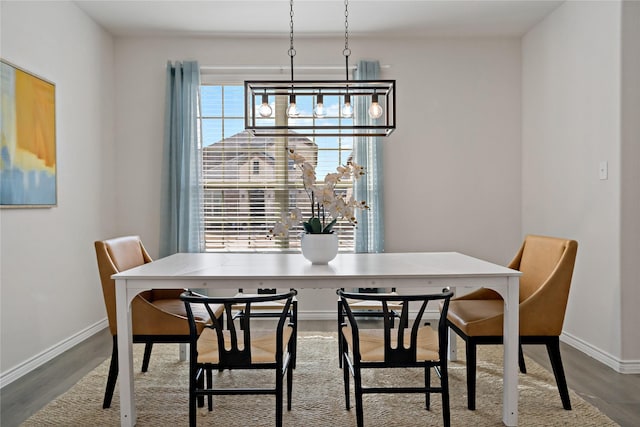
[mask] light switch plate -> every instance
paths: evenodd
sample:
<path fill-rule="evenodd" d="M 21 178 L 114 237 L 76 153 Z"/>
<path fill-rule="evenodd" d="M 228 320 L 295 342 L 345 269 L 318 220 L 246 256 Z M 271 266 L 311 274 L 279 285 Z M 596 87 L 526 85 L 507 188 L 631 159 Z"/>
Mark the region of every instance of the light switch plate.
<path fill-rule="evenodd" d="M 608 178 L 608 162 L 606 161 L 601 161 L 599 165 L 599 179 L 602 180 L 607 180 Z"/>

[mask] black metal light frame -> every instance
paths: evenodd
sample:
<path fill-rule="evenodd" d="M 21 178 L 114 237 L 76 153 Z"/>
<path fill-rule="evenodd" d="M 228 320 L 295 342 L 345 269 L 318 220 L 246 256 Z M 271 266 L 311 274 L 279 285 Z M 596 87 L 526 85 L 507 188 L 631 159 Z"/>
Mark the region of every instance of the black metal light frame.
<path fill-rule="evenodd" d="M 255 136 L 284 136 L 291 134 L 302 136 L 349 136 L 382 137 L 390 135 L 396 127 L 395 100 L 395 80 L 358 80 L 340 81 L 328 80 L 260 81 L 244 81 L 245 97 L 245 128 Z M 329 97 L 338 97 L 342 106 L 345 95 L 349 95 L 354 111 L 353 117 L 345 117 L 339 108 L 338 114 L 324 117 L 315 117 L 312 111 L 293 117 L 287 117 L 286 125 L 278 124 L 274 117 L 263 117 L 257 112 L 265 95 L 272 101 L 277 97 L 286 97 L 287 101 L 290 95 L 295 95 L 299 103 L 305 97 L 312 97 L 311 106 L 316 104 L 318 95 Z M 366 111 L 362 113 L 359 108 L 369 108 L 373 95 L 377 95 L 379 104 L 383 107 L 383 115 L 377 119 L 370 118 Z M 365 123 L 358 123 L 361 119 Z"/>

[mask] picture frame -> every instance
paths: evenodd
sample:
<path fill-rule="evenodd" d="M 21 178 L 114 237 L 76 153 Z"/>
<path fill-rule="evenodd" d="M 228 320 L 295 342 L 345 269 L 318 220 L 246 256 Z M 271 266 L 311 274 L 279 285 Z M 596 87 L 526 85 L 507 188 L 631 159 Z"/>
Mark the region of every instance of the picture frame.
<path fill-rule="evenodd" d="M 2 102 L 0 121 L 0 208 L 32 208 L 57 206 L 57 167 L 55 89 L 54 83 L 0 58 L 0 98 Z"/>

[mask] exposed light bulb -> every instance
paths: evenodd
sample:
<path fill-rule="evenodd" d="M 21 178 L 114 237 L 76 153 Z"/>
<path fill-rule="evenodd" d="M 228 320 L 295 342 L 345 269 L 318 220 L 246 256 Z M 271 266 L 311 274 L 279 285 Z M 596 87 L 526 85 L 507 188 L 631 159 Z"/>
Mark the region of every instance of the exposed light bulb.
<path fill-rule="evenodd" d="M 299 114 L 299 112 L 296 105 L 296 96 L 294 95 L 290 95 L 289 104 L 286 111 L 287 116 L 291 118 L 297 117 Z"/>
<path fill-rule="evenodd" d="M 352 117 L 353 115 L 353 109 L 351 105 L 350 99 L 350 95 L 346 94 L 345 93 L 344 100 L 344 104 L 342 108 L 342 116 L 348 118 Z"/>
<path fill-rule="evenodd" d="M 261 117 L 271 117 L 273 111 L 268 101 L 268 95 L 263 93 L 262 98 L 262 103 L 258 110 L 259 113 Z"/>
<path fill-rule="evenodd" d="M 314 109 L 314 116 L 317 117 L 321 118 L 326 116 L 327 112 L 324 106 L 323 101 L 323 95 L 318 93 L 317 97 L 317 101 L 316 106 Z"/>
<path fill-rule="evenodd" d="M 383 108 L 379 105 L 378 100 L 378 95 L 373 93 L 372 98 L 372 102 L 368 111 L 369 115 L 372 119 L 377 119 L 381 117 L 383 113 Z"/>

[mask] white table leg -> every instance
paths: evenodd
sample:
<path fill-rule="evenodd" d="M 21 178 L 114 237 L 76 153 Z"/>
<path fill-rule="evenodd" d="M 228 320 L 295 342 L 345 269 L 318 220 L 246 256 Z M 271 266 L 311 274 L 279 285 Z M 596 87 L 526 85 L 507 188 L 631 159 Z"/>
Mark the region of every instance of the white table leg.
<path fill-rule="evenodd" d="M 518 374 L 519 324 L 519 277 L 509 277 L 509 283 L 504 296 L 504 309 L 503 340 L 504 344 L 503 401 L 503 423 L 507 426 L 517 426 L 518 422 Z"/>
<path fill-rule="evenodd" d="M 179 346 L 179 360 L 182 361 L 186 361 L 187 359 L 187 343 L 180 343 Z"/>
<path fill-rule="evenodd" d="M 120 396 L 120 404 L 121 426 L 134 426 L 136 423 L 136 414 L 133 375 L 132 339 L 131 316 L 130 304 L 127 295 L 126 280 L 116 280 L 116 301 L 117 323 L 118 332 L 117 336 L 119 371 L 118 376 Z"/>
<path fill-rule="evenodd" d="M 457 336 L 455 332 L 450 328 L 448 328 L 448 338 L 449 342 L 448 353 L 448 360 L 451 361 L 457 361 Z"/>
<path fill-rule="evenodd" d="M 450 328 L 448 328 L 448 341 L 449 345 L 448 350 L 448 361 L 457 361 L 457 334 Z M 450 288 L 454 293 L 455 298 L 457 291 L 457 287 L 450 286 Z"/>

